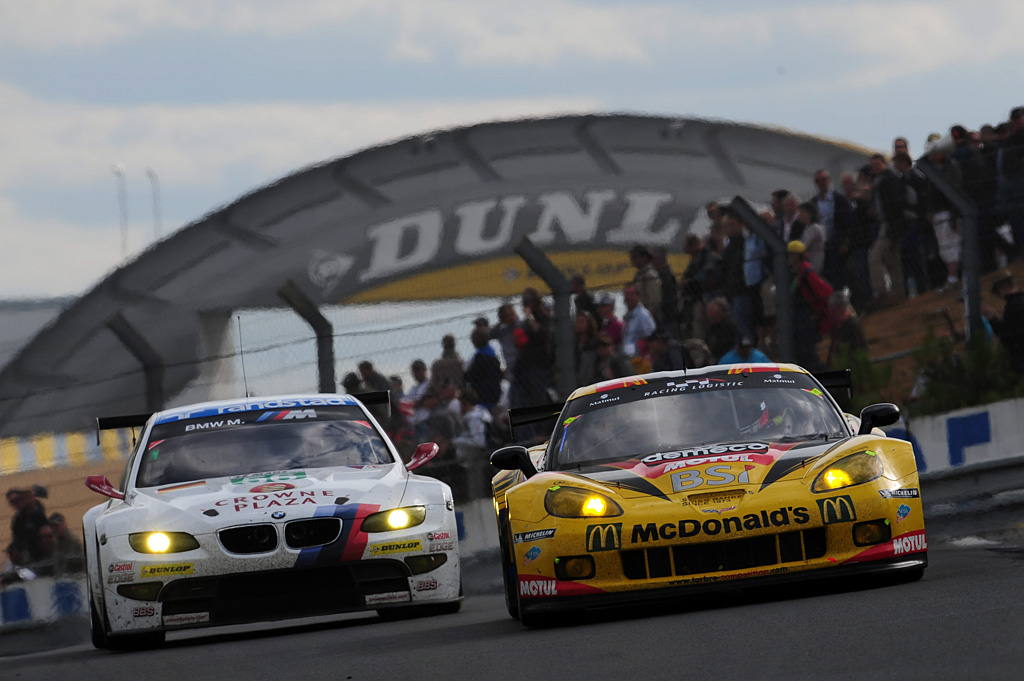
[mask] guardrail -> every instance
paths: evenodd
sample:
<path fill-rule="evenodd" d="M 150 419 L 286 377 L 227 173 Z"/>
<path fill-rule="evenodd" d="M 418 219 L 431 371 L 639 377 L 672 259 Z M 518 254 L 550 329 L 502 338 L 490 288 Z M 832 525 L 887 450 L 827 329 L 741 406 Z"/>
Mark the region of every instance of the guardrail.
<path fill-rule="evenodd" d="M 927 507 L 942 504 L 962 503 L 987 499 L 1001 493 L 1020 489 L 1024 489 L 1024 455 L 995 461 L 989 461 L 972 464 L 921 474 L 922 497 Z"/>

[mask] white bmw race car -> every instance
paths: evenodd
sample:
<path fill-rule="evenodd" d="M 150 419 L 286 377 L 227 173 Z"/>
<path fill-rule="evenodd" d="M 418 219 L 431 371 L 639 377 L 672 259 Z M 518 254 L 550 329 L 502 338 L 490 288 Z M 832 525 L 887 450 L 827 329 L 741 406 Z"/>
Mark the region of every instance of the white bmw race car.
<path fill-rule="evenodd" d="M 147 415 L 98 419 L 98 428 L 143 427 L 118 489 L 102 476 L 89 477 L 87 486 L 112 499 L 89 510 L 83 518 L 94 645 L 100 648 L 121 649 L 159 645 L 169 630 L 376 609 L 383 617 L 456 612 L 461 604 L 459 547 L 451 489 L 441 481 L 409 473 L 437 454 L 436 444 L 421 444 L 407 466 L 362 402 L 350 395 L 313 394 L 204 403 Z M 363 395 L 365 403 L 384 402 L 387 392 Z"/>

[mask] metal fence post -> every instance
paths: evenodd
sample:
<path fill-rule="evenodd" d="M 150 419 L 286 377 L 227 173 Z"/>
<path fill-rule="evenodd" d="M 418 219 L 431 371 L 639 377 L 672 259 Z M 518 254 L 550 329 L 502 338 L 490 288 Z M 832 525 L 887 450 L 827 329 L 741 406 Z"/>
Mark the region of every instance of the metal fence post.
<path fill-rule="evenodd" d="M 276 293 L 301 317 L 309 324 L 316 334 L 317 347 L 318 384 L 320 393 L 338 393 L 335 375 L 333 337 L 333 326 L 321 313 L 315 303 L 308 298 L 292 280 L 288 280 Z"/>
<path fill-rule="evenodd" d="M 557 382 L 556 388 L 561 398 L 566 398 L 576 388 L 575 363 L 574 353 L 575 343 L 573 321 L 570 317 L 570 288 L 569 283 L 558 269 L 547 257 L 545 253 L 524 236 L 514 250 L 527 264 L 550 288 L 554 297 L 554 315 Z"/>
<path fill-rule="evenodd" d="M 162 358 L 152 346 L 130 323 L 119 311 L 107 321 L 106 325 L 124 346 L 143 366 L 146 388 L 146 409 L 151 412 L 161 411 L 164 407 L 165 398 L 163 388 L 164 362 Z"/>
<path fill-rule="evenodd" d="M 980 248 L 978 234 L 978 213 L 976 205 L 962 189 L 955 186 L 945 172 L 933 164 L 926 154 L 917 160 L 917 167 L 948 200 L 953 203 L 962 216 L 962 227 L 961 236 L 963 244 L 962 275 L 966 288 L 968 323 L 971 339 L 983 337 L 983 325 L 981 320 L 980 299 Z"/>
<path fill-rule="evenodd" d="M 776 325 L 781 361 L 786 362 L 795 362 L 793 318 L 793 303 L 790 291 L 791 277 L 786 244 L 780 235 L 763 220 L 744 198 L 737 196 L 730 202 L 730 207 L 750 230 L 764 240 L 772 254 L 773 268 L 776 290 L 776 310 L 777 320 Z"/>

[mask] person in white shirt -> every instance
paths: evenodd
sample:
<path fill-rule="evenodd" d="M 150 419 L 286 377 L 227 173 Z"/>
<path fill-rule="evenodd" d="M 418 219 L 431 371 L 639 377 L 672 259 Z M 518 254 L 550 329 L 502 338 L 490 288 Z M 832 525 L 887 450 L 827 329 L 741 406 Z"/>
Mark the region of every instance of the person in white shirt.
<path fill-rule="evenodd" d="M 639 356 L 638 342 L 654 333 L 656 329 L 656 324 L 651 312 L 646 309 L 642 303 L 638 291 L 634 285 L 630 284 L 624 287 L 623 293 L 627 311 L 623 319 L 622 353 L 628 357 Z"/>

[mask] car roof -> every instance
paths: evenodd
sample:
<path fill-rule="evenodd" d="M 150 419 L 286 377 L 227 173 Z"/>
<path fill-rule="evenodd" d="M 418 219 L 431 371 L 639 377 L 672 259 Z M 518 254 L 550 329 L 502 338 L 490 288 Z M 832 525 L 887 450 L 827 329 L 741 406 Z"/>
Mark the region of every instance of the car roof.
<path fill-rule="evenodd" d="M 154 423 L 158 424 L 194 418 L 269 409 L 283 409 L 322 406 L 353 406 L 362 404 L 352 395 L 307 393 L 241 398 L 196 403 L 158 412 L 153 415 Z"/>
<path fill-rule="evenodd" d="M 724 373 L 731 374 L 771 372 L 792 372 L 810 374 L 807 370 L 795 364 L 781 363 L 742 363 L 736 364 L 712 365 L 696 369 L 691 369 L 648 373 L 600 382 L 587 386 L 580 387 L 569 396 L 567 402 L 594 393 L 632 385 L 642 385 L 652 380 L 679 378 L 692 379 L 704 376 Z"/>

